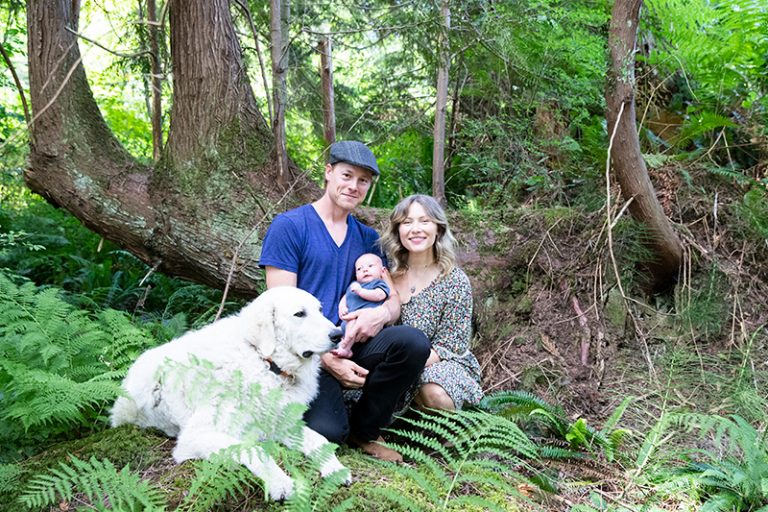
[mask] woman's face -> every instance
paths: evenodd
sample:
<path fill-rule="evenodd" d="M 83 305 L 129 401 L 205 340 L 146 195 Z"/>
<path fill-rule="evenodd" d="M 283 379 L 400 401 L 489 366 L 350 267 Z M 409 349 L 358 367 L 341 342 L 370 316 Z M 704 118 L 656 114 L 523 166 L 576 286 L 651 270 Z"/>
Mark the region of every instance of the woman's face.
<path fill-rule="evenodd" d="M 431 252 L 436 241 L 438 226 L 427 213 L 421 204 L 414 202 L 409 207 L 405 218 L 398 227 L 400 242 L 410 254 L 418 253 Z"/>

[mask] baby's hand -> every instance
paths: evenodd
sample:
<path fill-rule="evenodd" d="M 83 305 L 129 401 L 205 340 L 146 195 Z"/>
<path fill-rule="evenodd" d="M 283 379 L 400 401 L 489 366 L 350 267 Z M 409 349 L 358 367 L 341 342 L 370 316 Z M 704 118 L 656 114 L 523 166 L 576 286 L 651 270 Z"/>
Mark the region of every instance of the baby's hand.
<path fill-rule="evenodd" d="M 362 288 L 360 284 L 356 282 L 350 286 L 350 291 L 351 291 L 357 294 L 361 289 Z"/>

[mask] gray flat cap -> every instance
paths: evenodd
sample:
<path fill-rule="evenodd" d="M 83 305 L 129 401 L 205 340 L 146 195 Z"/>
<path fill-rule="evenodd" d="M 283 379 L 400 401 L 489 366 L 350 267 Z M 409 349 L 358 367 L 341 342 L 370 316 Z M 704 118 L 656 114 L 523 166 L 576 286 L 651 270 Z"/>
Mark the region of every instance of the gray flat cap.
<path fill-rule="evenodd" d="M 340 162 L 345 162 L 358 167 L 369 170 L 377 177 L 380 173 L 375 156 L 369 148 L 361 142 L 355 141 L 342 141 L 334 143 L 330 147 L 330 164 L 333 165 Z"/>

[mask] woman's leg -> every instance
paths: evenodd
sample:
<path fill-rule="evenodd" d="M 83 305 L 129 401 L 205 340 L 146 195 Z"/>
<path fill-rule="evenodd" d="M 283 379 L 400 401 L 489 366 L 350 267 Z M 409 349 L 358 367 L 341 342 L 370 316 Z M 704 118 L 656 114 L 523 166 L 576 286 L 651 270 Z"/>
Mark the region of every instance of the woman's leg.
<path fill-rule="evenodd" d="M 433 383 L 426 383 L 420 387 L 414 399 L 420 408 L 449 410 L 452 411 L 456 409 L 454 402 L 445 390 L 440 385 Z"/>

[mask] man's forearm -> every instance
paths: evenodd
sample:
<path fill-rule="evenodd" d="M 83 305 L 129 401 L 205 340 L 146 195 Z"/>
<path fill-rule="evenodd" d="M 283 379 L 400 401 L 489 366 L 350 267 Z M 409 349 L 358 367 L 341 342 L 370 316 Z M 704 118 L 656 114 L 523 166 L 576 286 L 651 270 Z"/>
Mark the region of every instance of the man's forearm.
<path fill-rule="evenodd" d="M 390 325 L 399 319 L 400 313 L 400 302 L 399 295 L 395 292 L 390 295 L 390 296 L 382 305 L 387 312 L 389 317 L 385 323 L 386 325 Z"/>

